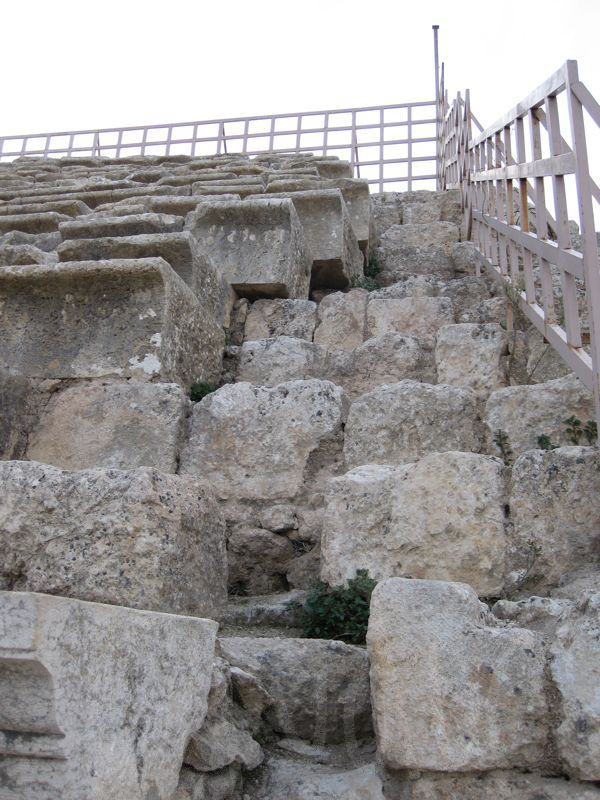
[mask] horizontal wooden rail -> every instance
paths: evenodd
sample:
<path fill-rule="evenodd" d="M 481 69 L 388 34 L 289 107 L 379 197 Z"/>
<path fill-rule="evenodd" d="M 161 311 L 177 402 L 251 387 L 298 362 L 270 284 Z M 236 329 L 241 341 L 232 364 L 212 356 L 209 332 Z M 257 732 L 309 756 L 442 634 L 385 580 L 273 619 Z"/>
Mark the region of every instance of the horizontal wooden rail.
<path fill-rule="evenodd" d="M 411 190 L 415 182 L 430 184 L 436 180 L 437 116 L 435 101 L 420 101 L 411 103 L 243 117 L 163 124 L 17 135 L 0 137 L 0 163 L 22 157 L 130 157 L 134 155 L 168 155 L 183 154 L 196 156 L 240 153 L 245 156 L 256 156 L 271 152 L 297 154 L 312 152 L 322 156 L 338 155 L 350 162 L 355 176 L 363 178 L 380 191 L 392 185 Z M 430 163 L 431 169 L 412 169 L 421 162 Z"/>
<path fill-rule="evenodd" d="M 438 108 L 438 175 L 443 188 L 460 187 L 464 214 L 463 235 L 472 237 L 484 256 L 488 272 L 502 284 L 510 301 L 532 323 L 594 394 L 597 418 L 600 425 L 600 269 L 593 203 L 600 203 L 600 188 L 589 172 L 584 110 L 589 114 L 596 136 L 600 127 L 600 105 L 578 77 L 577 62 L 569 61 L 489 128 L 473 137 L 469 93 L 450 104 L 445 96 Z M 568 189 L 566 179 L 574 181 L 574 187 Z M 561 132 L 568 132 L 570 145 Z M 559 106 L 561 95 L 566 102 Z"/>

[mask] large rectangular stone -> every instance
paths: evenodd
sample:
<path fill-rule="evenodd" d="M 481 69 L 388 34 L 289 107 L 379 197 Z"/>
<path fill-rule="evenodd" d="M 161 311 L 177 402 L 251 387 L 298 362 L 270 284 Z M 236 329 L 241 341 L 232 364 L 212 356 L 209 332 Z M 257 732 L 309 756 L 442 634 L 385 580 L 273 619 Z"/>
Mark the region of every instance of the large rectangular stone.
<path fill-rule="evenodd" d="M 45 233 L 58 230 L 60 223 L 69 219 L 66 215 L 53 212 L 45 212 L 43 213 L 17 214 L 12 214 L 0 215 L 0 235 L 7 232 L 14 231 L 19 231 L 29 233 Z"/>
<path fill-rule="evenodd" d="M 260 200 L 208 203 L 202 205 L 188 216 L 186 226 L 197 238 L 201 247 L 216 267 L 223 272 L 237 293 L 245 297 L 274 297 L 307 298 L 309 291 L 312 255 L 306 241 L 303 229 L 293 204 L 290 199 L 276 200 Z"/>
<path fill-rule="evenodd" d="M 63 385 L 46 399 L 38 419 L 28 432 L 25 456 L 29 460 L 41 462 L 70 470 L 97 468 L 134 469 L 141 466 L 150 467 L 168 473 L 176 473 L 186 419 L 190 409 L 190 401 L 181 388 L 175 384 L 104 381 L 95 380 Z M 3 391 L 0 386 L 0 404 Z"/>
<path fill-rule="evenodd" d="M 162 258 L 62 263 L 54 266 L 38 265 L 5 268 L 0 271 L 0 305 L 4 332 L 0 342 L 0 363 L 11 373 L 36 378 L 104 377 L 115 376 L 147 381 L 176 382 L 188 386 L 197 381 L 215 382 L 220 374 L 225 335 L 192 292 Z"/>
<path fill-rule="evenodd" d="M 431 454 L 414 463 L 397 466 L 371 464 L 355 468 L 344 475 L 330 480 L 326 494 L 321 547 L 321 577 L 331 585 L 338 585 L 353 577 L 358 569 L 367 569 L 374 578 L 410 577 L 434 580 L 461 581 L 472 585 L 480 596 L 497 596 L 503 589 L 506 546 L 504 510 L 505 500 L 503 465 L 499 459 L 470 453 L 451 451 Z"/>
<path fill-rule="evenodd" d="M 126 215 L 112 217 L 96 214 L 88 215 L 84 218 L 61 223 L 59 229 L 63 240 L 95 239 L 103 237 L 113 237 L 146 234 L 182 232 L 184 222 L 183 217 L 171 215 L 147 213 L 142 214 Z"/>
<path fill-rule="evenodd" d="M 142 611 L 32 593 L 0 592 L 0 794 L 4 800 L 84 800 L 118 798 L 125 800 L 170 800 L 176 787 L 185 748 L 190 735 L 201 727 L 206 715 L 215 645 L 216 623 L 211 620 Z"/>
<path fill-rule="evenodd" d="M 379 756 L 388 769 L 430 770 L 437 772 L 471 772 L 502 768 L 533 768 L 546 762 L 550 723 L 545 672 L 546 661 L 542 636 L 530 630 L 486 624 L 486 610 L 471 588 L 463 584 L 418 580 L 391 579 L 379 584 L 373 593 L 367 640 L 371 662 L 371 687 Z"/>
<path fill-rule="evenodd" d="M 335 178 L 326 181 L 327 187 L 340 189 L 345 201 L 353 228 L 360 247 L 366 258 L 368 258 L 370 230 L 371 202 L 368 182 L 364 180 L 348 178 Z"/>
<path fill-rule="evenodd" d="M 220 325 L 227 320 L 233 300 L 232 293 L 225 277 L 217 271 L 209 259 L 200 249 L 195 237 L 188 231 L 165 233 L 141 233 L 137 235 L 123 235 L 119 233 L 97 238 L 81 238 L 65 241 L 58 247 L 58 257 L 60 262 L 79 261 L 97 261 L 113 259 L 138 259 L 160 257 L 166 261 L 199 299 L 205 312 L 210 314 Z M 123 230 L 129 229 L 126 223 Z M 101 223 L 98 230 L 102 230 Z"/>
<path fill-rule="evenodd" d="M 8 461 L 0 463 L 2 502 L 0 506 L 0 549 L 2 553 L 0 589 L 41 592 L 130 607 L 216 618 L 226 602 L 226 563 L 224 523 L 213 495 L 198 479 L 178 477 L 143 468 L 131 471 L 107 470 L 67 471 L 35 462 Z"/>
<path fill-rule="evenodd" d="M 281 193 L 270 195 L 275 198 L 288 198 L 292 200 L 305 233 L 307 242 L 313 256 L 311 289 L 345 289 L 354 284 L 363 274 L 363 256 L 358 244 L 341 191 L 337 189 L 328 189 Z"/>

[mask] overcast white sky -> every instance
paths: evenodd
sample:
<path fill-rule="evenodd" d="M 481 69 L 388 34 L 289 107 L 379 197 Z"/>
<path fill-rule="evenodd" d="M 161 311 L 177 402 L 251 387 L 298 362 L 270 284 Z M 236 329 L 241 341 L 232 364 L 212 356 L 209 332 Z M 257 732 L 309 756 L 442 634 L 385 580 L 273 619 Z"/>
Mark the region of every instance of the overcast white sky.
<path fill-rule="evenodd" d="M 498 3 L 428 0 L 304 0 L 295 3 L 288 0 L 170 0 L 164 3 L 153 0 L 3 0 L 2 13 L 0 135 L 158 123 L 423 100 L 434 97 L 431 24 L 439 24 L 441 52 L 451 93 L 470 86 L 473 111 L 487 126 L 571 57 L 579 60 L 581 79 L 600 98 L 600 0 L 503 0 Z"/>

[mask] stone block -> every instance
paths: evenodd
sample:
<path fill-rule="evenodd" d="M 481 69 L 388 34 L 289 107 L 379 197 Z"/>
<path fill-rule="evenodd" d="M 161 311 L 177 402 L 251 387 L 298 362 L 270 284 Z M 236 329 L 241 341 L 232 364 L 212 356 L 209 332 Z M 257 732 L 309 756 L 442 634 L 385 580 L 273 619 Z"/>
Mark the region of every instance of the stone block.
<path fill-rule="evenodd" d="M 373 764 L 362 765 L 354 768 L 324 766 L 310 761 L 274 755 L 254 783 L 243 790 L 247 800 L 275 800 L 275 798 L 287 798 L 287 800 L 357 800 L 384 800 L 381 781 Z M 304 747 L 299 754 L 304 755 Z M 310 753 L 317 748 L 309 748 Z"/>
<path fill-rule="evenodd" d="M 403 206 L 400 193 L 394 192 L 385 192 L 381 193 L 372 194 L 370 198 L 372 228 L 371 237 L 371 247 L 376 248 L 380 243 L 381 236 L 393 225 L 401 225 L 403 220 Z"/>
<path fill-rule="evenodd" d="M 435 354 L 439 382 L 459 386 L 471 388 L 479 394 L 485 395 L 507 384 L 506 359 L 508 352 L 508 340 L 506 331 L 497 324 L 491 323 L 485 324 L 463 323 L 442 327 L 438 330 Z"/>
<path fill-rule="evenodd" d="M 182 232 L 184 221 L 183 217 L 164 214 L 142 213 L 141 214 L 121 215 L 112 217 L 96 214 L 89 215 L 84 218 L 62 223 L 59 228 L 63 241 L 85 239 L 91 239 L 148 234 Z"/>
<path fill-rule="evenodd" d="M 338 385 L 343 387 L 351 399 L 355 399 L 383 384 L 394 383 L 406 379 L 431 383 L 436 382 L 436 374 L 433 349 L 423 340 L 394 333 L 388 333 L 383 336 L 369 339 L 350 352 L 328 351 L 324 376 Z"/>
<path fill-rule="evenodd" d="M 288 198 L 292 200 L 305 233 L 306 240 L 313 257 L 311 280 L 311 289 L 346 289 L 363 275 L 363 256 L 354 233 L 344 199 L 339 189 L 321 189 L 310 191 L 302 191 L 273 195 L 278 198 Z"/>
<path fill-rule="evenodd" d="M 353 578 L 357 569 L 367 569 L 373 578 L 380 579 L 396 576 L 467 582 L 482 596 L 497 596 L 502 590 L 506 543 L 505 538 L 503 464 L 498 459 L 470 453 L 447 452 L 428 455 L 416 463 L 399 466 L 370 465 L 356 468 L 342 476 L 330 480 L 326 492 L 323 524 L 321 577 L 329 584 L 336 585 Z"/>
<path fill-rule="evenodd" d="M 575 375 L 538 384 L 513 386 L 501 389 L 491 394 L 486 404 L 485 421 L 487 426 L 490 450 L 494 447 L 493 438 L 497 431 L 503 431 L 508 437 L 508 442 L 514 456 L 538 447 L 538 437 L 546 434 L 555 445 L 571 445 L 564 420 L 573 415 L 582 421 L 583 426 L 595 416 L 593 396 Z M 582 435 L 581 444 L 587 443 Z"/>
<path fill-rule="evenodd" d="M 326 443 L 339 438 L 348 411 L 348 400 L 343 390 L 327 381 L 308 380 L 283 383 L 273 388 L 257 387 L 245 382 L 224 386 L 195 405 L 192 412 L 190 438 L 181 455 L 180 473 L 200 475 L 213 486 L 218 497 L 249 500 L 294 498 L 301 489 L 309 460 Z"/>
<path fill-rule="evenodd" d="M 362 252 L 365 256 L 365 261 L 368 257 L 370 233 L 370 224 L 371 210 L 369 185 L 367 180 L 334 178 L 326 182 L 327 187 L 339 189 L 342 193 L 350 218 L 352 226 Z"/>
<path fill-rule="evenodd" d="M 12 231 L 18 231 L 27 233 L 36 234 L 58 231 L 60 223 L 69 219 L 66 215 L 53 212 L 45 212 L 43 213 L 21 214 L 9 214 L 0 216 L 0 234 Z"/>
<path fill-rule="evenodd" d="M 16 215 L 33 214 L 52 212 L 70 217 L 77 217 L 77 216 L 90 213 L 90 208 L 84 203 L 79 200 L 60 200 L 55 202 L 20 204 L 7 203 L 0 205 L 0 215 L 4 216 L 8 214 Z"/>
<path fill-rule="evenodd" d="M 0 601 L 0 704 L 3 710 L 1 744 L 2 797 L 8 800 L 81 800 L 85 798 L 113 798 L 170 800 L 175 787 L 189 734 L 200 727 L 206 714 L 217 626 L 212 620 L 143 611 L 33 593 L 1 592 Z"/>
<path fill-rule="evenodd" d="M 598 702 L 598 688 L 600 684 L 600 592 L 583 601 L 583 612 L 566 619 L 558 629 L 556 638 L 551 648 L 553 658 L 550 667 L 553 679 L 560 695 L 561 722 L 556 731 L 556 738 L 559 754 L 568 774 L 583 781 L 600 781 L 600 708 Z"/>
<path fill-rule="evenodd" d="M 321 744 L 364 739 L 372 733 L 371 712 L 367 653 L 364 649 L 334 641 L 303 639 L 233 637 L 219 639 L 218 645 L 220 654 L 229 664 L 253 675 L 275 701 L 265 712 L 266 718 L 276 732 L 308 740 Z"/>
<path fill-rule="evenodd" d="M 390 332 L 431 340 L 435 338 L 439 328 L 454 323 L 454 311 L 452 302 L 449 298 L 433 297 L 409 297 L 402 299 L 369 299 L 367 310 L 367 338 L 383 335 Z"/>
<path fill-rule="evenodd" d="M 226 318 L 231 301 L 229 285 L 223 276 L 219 274 L 211 262 L 201 251 L 195 238 L 188 232 L 182 232 L 131 235 L 69 240 L 58 246 L 58 257 L 61 262 L 80 261 L 95 261 L 121 259 L 163 258 L 198 298 L 202 305 L 205 313 L 210 314 L 221 325 Z"/>
<path fill-rule="evenodd" d="M 509 589 L 528 593 L 545 594 L 552 588 L 566 581 L 566 576 L 579 569 L 594 565 L 596 570 L 600 561 L 600 455 L 596 448 L 570 446 L 551 451 L 534 450 L 525 453 L 518 458 L 513 468 L 509 501 L 513 525 L 510 532 L 510 549 L 507 561 L 507 585 Z"/>
<path fill-rule="evenodd" d="M 330 349 L 349 351 L 362 344 L 366 336 L 366 312 L 369 295 L 367 291 L 360 289 L 355 289 L 345 294 L 338 292 L 325 296 L 317 308 L 317 325 L 314 335 L 314 342 L 326 346 Z"/>
<path fill-rule="evenodd" d="M 545 660 L 542 636 L 526 629 L 497 627 L 486 624 L 486 610 L 470 586 L 432 581 L 391 579 L 379 584 L 373 593 L 367 641 L 371 663 L 371 685 L 379 755 L 386 767 L 395 770 L 428 770 L 438 772 L 469 772 L 501 768 L 532 768 L 544 762 L 550 714 L 545 693 Z"/>
<path fill-rule="evenodd" d="M 452 246 L 460 238 L 457 226 L 447 221 L 425 224 L 392 225 L 381 236 L 380 243 L 375 252 L 378 262 L 386 274 L 393 275 L 397 281 L 405 274 L 432 274 L 440 280 L 451 280 L 454 276 L 455 267 L 450 255 Z"/>
<path fill-rule="evenodd" d="M 429 224 L 441 221 L 441 204 L 437 198 L 433 197 L 429 202 L 404 203 L 402 210 L 402 221 L 404 225 L 413 224 Z"/>
<path fill-rule="evenodd" d="M 273 299 L 271 300 L 257 300 L 250 307 L 245 325 L 244 338 L 251 341 L 278 336 L 287 336 L 312 341 L 317 321 L 317 304 L 308 300 L 297 300 Z"/>
<path fill-rule="evenodd" d="M 442 385 L 432 385 L 412 380 L 404 380 L 398 383 L 383 385 L 364 395 L 352 403 L 345 428 L 344 457 L 347 469 L 366 464 L 403 464 L 415 461 L 430 453 L 449 451 L 479 451 L 480 445 L 475 428 L 477 414 L 475 393 L 470 390 Z"/>
<path fill-rule="evenodd" d="M 174 384 L 151 384 L 93 381 L 67 386 L 51 395 L 36 426 L 29 433 L 25 458 L 69 470 L 79 470 L 91 468 L 135 469 L 142 466 L 154 468 L 161 472 L 175 473 L 186 419 L 190 406 L 189 400 L 180 387 Z"/>
<path fill-rule="evenodd" d="M 370 299 L 403 299 L 409 297 L 417 297 L 426 296 L 431 297 L 438 296 L 445 284 L 439 281 L 433 275 L 415 275 L 407 274 L 399 280 L 384 286 L 380 289 L 370 292 Z"/>
<path fill-rule="evenodd" d="M 4 335 L 0 342 L 0 362 L 12 373 L 19 373 L 31 378 L 126 377 L 144 381 L 176 382 L 188 386 L 197 381 L 218 381 L 224 344 L 224 334 L 189 289 L 162 258 L 148 259 L 61 263 L 53 267 L 41 265 L 6 268 L 0 271 L 0 299 L 3 305 Z"/>
<path fill-rule="evenodd" d="M 260 528 L 238 528 L 231 533 L 228 539 L 228 578 L 230 590 L 238 594 L 261 595 L 281 591 L 287 588 L 285 578 L 289 561 L 294 558 L 295 552 L 291 541 L 285 537 Z"/>
<path fill-rule="evenodd" d="M 9 266 L 15 266 L 37 264 L 46 264 L 51 265 L 57 263 L 57 256 L 55 253 L 45 252 L 33 245 L 27 244 L 20 244 L 16 245 L 0 245 L 0 267 Z"/>
<path fill-rule="evenodd" d="M 226 601 L 226 559 L 223 521 L 212 493 L 198 480 L 163 474 L 145 468 L 132 471 L 94 470 L 70 472 L 34 462 L 0 462 L 3 502 L 0 508 L 0 549 L 3 554 L 0 588 L 62 595 L 96 602 L 199 616 L 216 617 Z"/>
<path fill-rule="evenodd" d="M 312 256 L 306 242 L 301 224 L 291 199 L 275 200 L 266 199 L 203 204 L 187 217 L 186 227 L 195 234 L 203 251 L 226 278 L 240 296 L 251 298 L 264 297 L 283 297 L 307 299 L 309 290 Z"/>
<path fill-rule="evenodd" d="M 517 770 L 493 770 L 484 772 L 445 774 L 441 772 L 424 773 L 420 772 L 410 774 L 404 780 L 399 776 L 395 784 L 403 800 L 476 800 L 488 800 L 493 797 L 497 800 L 598 800 L 600 796 L 600 789 L 591 785 L 560 778 L 545 777 Z"/>
<path fill-rule="evenodd" d="M 245 381 L 255 385 L 275 386 L 286 381 L 306 380 L 312 378 L 324 378 L 328 374 L 327 365 L 327 350 L 324 346 L 307 341 L 286 336 L 245 342 L 240 349 L 236 379 L 241 382 Z"/>
<path fill-rule="evenodd" d="M 468 276 L 455 279 L 448 282 L 440 288 L 440 295 L 451 299 L 455 310 L 456 316 L 458 322 L 467 322 L 472 320 L 462 320 L 461 317 L 469 312 L 473 313 L 473 309 L 490 299 L 490 291 L 483 277 L 479 277 Z"/>

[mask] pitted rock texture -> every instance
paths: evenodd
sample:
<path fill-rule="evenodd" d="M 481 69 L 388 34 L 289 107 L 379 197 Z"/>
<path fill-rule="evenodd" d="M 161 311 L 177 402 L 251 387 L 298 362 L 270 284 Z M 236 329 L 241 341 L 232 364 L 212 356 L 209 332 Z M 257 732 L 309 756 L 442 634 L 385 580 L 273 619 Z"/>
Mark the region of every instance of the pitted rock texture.
<path fill-rule="evenodd" d="M 518 458 L 513 467 L 509 502 L 511 511 L 510 547 L 508 585 L 515 591 L 542 594 L 564 581 L 564 576 L 587 566 L 597 569 L 600 562 L 600 455 L 596 448 L 569 446 L 550 451 L 535 450 L 526 452 Z"/>
<path fill-rule="evenodd" d="M 186 417 L 190 409 L 190 401 L 177 384 L 144 384 L 104 381 L 93 381 L 68 385 L 51 395 L 37 423 L 30 432 L 26 452 L 26 459 L 54 465 L 63 469 L 78 470 L 94 468 L 134 469 L 142 466 L 168 473 L 176 472 Z"/>
<path fill-rule="evenodd" d="M 0 692 L 6 745 L 2 760 L 3 796 L 55 800 L 80 800 L 85 797 L 170 800 L 177 785 L 179 769 L 189 735 L 202 725 L 207 709 L 217 625 L 211 620 L 136 610 L 26 592 L 0 592 L 0 669 L 2 673 Z"/>
<path fill-rule="evenodd" d="M 367 569 L 376 580 L 397 576 L 467 582 L 482 596 L 497 596 L 503 589 L 506 542 L 504 510 L 505 494 L 502 462 L 494 458 L 469 453 L 447 452 L 427 456 L 416 463 L 399 466 L 369 465 L 355 468 L 344 475 L 330 480 L 327 488 L 323 523 L 321 579 L 334 586 L 353 578 L 357 569 Z"/>
<path fill-rule="evenodd" d="M 317 325 L 314 335 L 314 342 L 338 350 L 350 351 L 362 344 L 366 335 L 366 312 L 369 295 L 365 290 L 356 289 L 344 294 L 338 292 L 327 296 L 319 304 L 317 311 Z"/>
<path fill-rule="evenodd" d="M 339 642 L 309 639 L 279 639 L 240 637 L 218 639 L 220 655 L 233 667 L 237 667 L 253 675 L 275 701 L 266 711 L 266 718 L 276 732 L 309 740 L 317 744 L 357 741 L 372 736 L 372 726 L 367 653 L 364 649 Z"/>
<path fill-rule="evenodd" d="M 182 453 L 180 470 L 182 474 L 198 475 L 212 485 L 218 497 L 225 499 L 276 500 L 295 497 L 301 491 L 310 457 L 322 446 L 339 437 L 346 419 L 349 402 L 342 389 L 327 381 L 308 380 L 283 383 L 273 388 L 256 387 L 246 382 L 224 386 L 195 405 L 192 413 L 190 438 Z"/>
<path fill-rule="evenodd" d="M 488 429 L 488 439 L 491 443 L 497 432 L 501 431 L 507 435 L 510 448 L 515 456 L 529 450 L 538 448 L 538 438 L 542 435 L 547 435 L 554 445 L 570 445 L 565 419 L 574 416 L 582 421 L 582 428 L 589 420 L 594 418 L 594 404 L 592 395 L 574 374 L 566 377 L 538 384 L 507 387 L 492 393 L 487 401 L 485 415 L 485 422 Z M 586 442 L 582 432 L 581 441 Z"/>
<path fill-rule="evenodd" d="M 226 601 L 226 566 L 224 522 L 212 494 L 201 481 L 141 469 L 129 471 L 109 470 L 63 471 L 51 466 L 22 461 L 0 463 L 3 500 L 0 510 L 0 535 L 3 560 L 0 586 L 4 589 L 43 592 L 110 604 L 210 617 L 217 617 Z"/>
<path fill-rule="evenodd" d="M 508 352 L 507 333 L 497 324 L 482 324 L 464 323 L 442 327 L 438 330 L 435 354 L 438 377 L 438 382 L 470 388 L 481 395 L 485 395 L 507 384 L 506 359 Z"/>
<path fill-rule="evenodd" d="M 486 616 L 487 609 L 469 586 L 459 583 L 395 579 L 380 582 L 373 593 L 367 640 L 371 662 L 371 683 L 379 754 L 385 766 L 392 770 L 409 769 L 443 772 L 464 772 L 502 768 L 537 767 L 545 763 L 549 709 L 544 687 L 545 656 L 542 636 L 526 629 L 496 627 Z M 406 708 L 419 708 L 419 714 L 406 714 Z"/>
<path fill-rule="evenodd" d="M 403 464 L 417 460 L 430 453 L 454 450 L 478 452 L 480 446 L 474 424 L 476 416 L 476 397 L 472 390 L 442 385 L 432 385 L 410 380 L 382 386 L 352 402 L 345 429 L 344 452 L 345 463 L 348 469 L 365 464 Z"/>
<path fill-rule="evenodd" d="M 317 321 L 317 304 L 307 300 L 286 300 L 275 299 L 271 300 L 257 300 L 250 306 L 245 324 L 244 339 L 252 341 L 260 339 L 283 336 L 293 337 L 312 341 Z"/>

